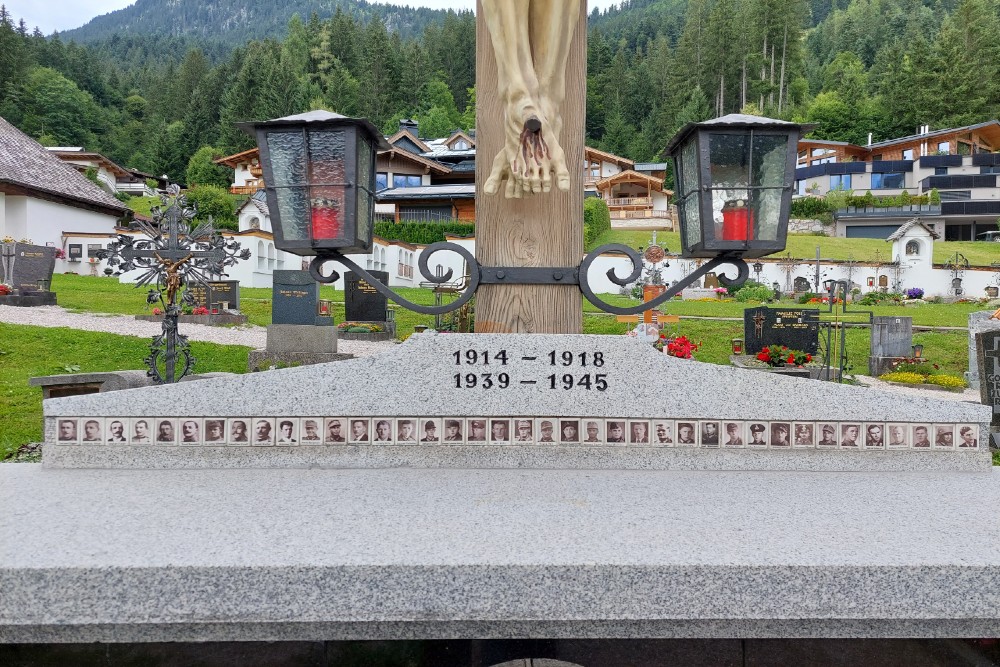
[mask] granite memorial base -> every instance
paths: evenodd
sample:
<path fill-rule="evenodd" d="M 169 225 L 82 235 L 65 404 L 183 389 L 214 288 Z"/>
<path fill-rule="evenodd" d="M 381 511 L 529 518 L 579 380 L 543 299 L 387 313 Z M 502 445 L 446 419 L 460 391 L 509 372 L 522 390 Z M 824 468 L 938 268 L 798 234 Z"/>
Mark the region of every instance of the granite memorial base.
<path fill-rule="evenodd" d="M 244 314 L 233 312 L 221 312 L 218 313 L 202 315 L 186 314 L 181 314 L 178 318 L 179 324 L 200 324 L 210 326 L 239 326 L 248 323 L 248 317 Z M 164 315 L 136 315 L 135 319 L 141 321 L 162 322 Z"/>
<path fill-rule="evenodd" d="M 991 408 L 835 384 L 758 373 L 674 358 L 622 336 L 427 334 L 372 357 L 201 382 L 46 400 L 43 464 L 0 465 L 0 624 L 0 642 L 11 644 L 205 642 L 451 641 L 525 639 L 618 641 L 655 639 L 880 638 L 994 637 L 1000 629 L 1000 524 L 984 519 L 983 510 L 1000 504 L 1000 479 L 985 445 Z M 584 667 L 617 664 L 591 656 Z"/>
<path fill-rule="evenodd" d="M 28 307 L 57 305 L 56 293 L 49 291 L 37 291 L 34 292 L 18 294 L 0 295 L 0 305 L 20 307 Z"/>
<path fill-rule="evenodd" d="M 335 362 L 353 358 L 354 355 L 337 353 L 338 330 L 333 326 L 323 326 L 288 324 L 272 324 L 267 327 L 266 349 L 250 351 L 248 363 L 250 371 L 266 370 L 272 367 L 278 368 Z"/>

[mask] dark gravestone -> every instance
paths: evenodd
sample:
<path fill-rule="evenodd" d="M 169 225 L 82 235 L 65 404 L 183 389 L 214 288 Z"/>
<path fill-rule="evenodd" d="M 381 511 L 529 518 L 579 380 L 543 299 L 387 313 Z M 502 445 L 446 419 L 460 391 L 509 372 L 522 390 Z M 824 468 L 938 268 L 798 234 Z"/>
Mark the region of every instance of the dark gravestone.
<path fill-rule="evenodd" d="M 222 280 L 218 281 L 208 281 L 208 287 L 198 284 L 189 285 L 187 289 L 191 294 L 195 307 L 203 306 L 210 309 L 214 306 L 221 308 L 222 302 L 228 302 L 228 310 L 239 310 L 239 282 L 234 280 Z"/>
<path fill-rule="evenodd" d="M 0 244 L 0 281 L 7 284 L 22 294 L 49 291 L 55 263 L 56 248 L 14 242 Z"/>
<path fill-rule="evenodd" d="M 272 324 L 315 325 L 325 326 L 333 324 L 332 317 L 318 316 L 318 285 L 308 271 L 294 270 L 275 270 L 273 274 L 272 303 Z"/>
<path fill-rule="evenodd" d="M 891 371 L 896 366 L 899 359 L 911 357 L 913 353 L 912 344 L 912 317 L 897 317 L 875 316 L 872 322 L 870 341 L 869 374 L 876 377 Z"/>
<path fill-rule="evenodd" d="M 345 320 L 360 322 L 385 322 L 387 318 L 387 298 L 381 294 L 372 286 L 357 274 L 353 272 L 348 272 L 345 277 Z M 381 271 L 370 271 L 371 275 L 384 284 L 388 284 L 388 273 Z"/>
<path fill-rule="evenodd" d="M 814 309 L 795 309 L 758 307 L 744 310 L 744 328 L 745 348 L 748 354 L 754 354 L 771 345 L 782 345 L 792 349 L 814 354 L 818 351 L 819 333 L 819 312 Z"/>
<path fill-rule="evenodd" d="M 809 280 L 803 277 L 799 276 L 794 278 L 793 285 L 794 291 L 799 293 L 811 291 L 811 284 Z"/>
<path fill-rule="evenodd" d="M 991 406 L 992 410 L 991 430 L 995 432 L 1000 431 L 1000 330 L 990 330 L 975 334 L 979 377 L 979 383 L 982 403 Z"/>

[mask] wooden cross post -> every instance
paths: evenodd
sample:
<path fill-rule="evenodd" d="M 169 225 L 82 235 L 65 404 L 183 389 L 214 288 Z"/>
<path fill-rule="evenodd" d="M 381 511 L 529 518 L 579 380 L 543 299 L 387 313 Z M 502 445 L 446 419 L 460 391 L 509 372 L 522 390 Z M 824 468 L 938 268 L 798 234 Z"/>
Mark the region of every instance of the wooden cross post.
<path fill-rule="evenodd" d="M 495 194 L 486 194 L 483 188 L 490 175 L 494 158 L 504 146 L 504 106 L 498 94 L 497 63 L 481 0 L 477 8 L 476 258 L 481 265 L 493 267 L 577 267 L 583 258 L 583 176 L 586 73 L 586 2 L 580 2 L 578 22 L 571 42 L 565 76 L 566 93 L 561 111 L 562 127 L 558 139 L 565 153 L 570 181 L 568 191 L 559 190 L 554 183 L 549 193 L 528 194 L 522 198 L 506 198 L 503 187 Z M 546 333 L 580 333 L 582 329 L 582 294 L 576 284 L 519 285 L 483 284 L 477 291 L 475 332 Z M 527 2 L 532 22 L 539 20 L 540 9 L 560 4 L 541 2 L 538 8 Z"/>

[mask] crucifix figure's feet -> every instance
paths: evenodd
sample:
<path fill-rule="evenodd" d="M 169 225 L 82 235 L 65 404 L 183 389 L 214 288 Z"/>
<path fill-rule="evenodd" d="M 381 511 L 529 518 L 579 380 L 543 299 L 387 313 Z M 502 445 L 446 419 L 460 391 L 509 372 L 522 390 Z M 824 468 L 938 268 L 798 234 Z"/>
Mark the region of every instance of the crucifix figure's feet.
<path fill-rule="evenodd" d="M 513 109 L 508 106 L 505 122 L 505 145 L 495 158 L 492 166 L 491 173 L 484 186 L 484 191 L 491 195 L 497 193 L 503 183 L 506 198 L 519 198 L 532 194 L 551 192 L 554 175 L 557 188 L 562 191 L 569 191 L 569 175 L 563 150 L 558 141 L 558 130 L 546 121 L 541 111 L 532 104 L 522 104 Z"/>

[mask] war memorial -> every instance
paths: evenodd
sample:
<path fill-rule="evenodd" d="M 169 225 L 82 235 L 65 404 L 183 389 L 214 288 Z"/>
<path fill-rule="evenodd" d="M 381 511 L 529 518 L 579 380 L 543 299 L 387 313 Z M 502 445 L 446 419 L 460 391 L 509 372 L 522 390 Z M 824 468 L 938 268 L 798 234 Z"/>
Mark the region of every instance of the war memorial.
<path fill-rule="evenodd" d="M 989 518 L 1000 492 L 989 449 L 992 409 L 987 405 L 942 401 L 677 359 L 634 339 L 580 334 L 583 298 L 616 313 L 587 287 L 592 255 L 624 252 L 641 271 L 639 254 L 622 246 L 600 247 L 584 261 L 577 182 L 583 146 L 585 3 L 563 0 L 518 14 L 514 3 L 484 2 L 478 15 L 479 142 L 479 199 L 477 256 L 447 242 L 432 250 L 467 254 L 469 287 L 449 308 L 476 298 L 476 334 L 421 333 L 380 356 L 45 401 L 43 465 L 0 466 L 0 491 L 8 511 L 0 522 L 0 641 L 42 659 L 112 664 L 136 657 L 149 663 L 255 664 L 481 665 L 964 664 L 975 651 L 965 640 L 997 637 L 1000 626 L 1000 528 Z M 684 127 L 671 142 L 685 256 L 705 259 L 698 270 L 657 297 L 661 303 L 711 269 L 732 283 L 747 279 L 747 261 L 783 249 L 799 125 L 736 114 Z M 417 309 L 343 255 L 371 246 L 373 152 L 383 139 L 369 122 L 320 111 L 245 126 L 258 137 L 278 247 L 312 258 L 311 274 L 322 283 L 347 268 L 387 297 Z M 998 344 L 982 342 L 984 397 L 995 402 Z"/>

